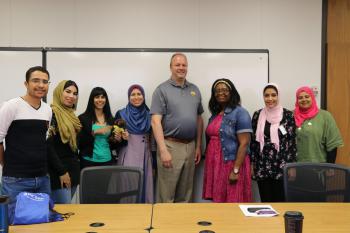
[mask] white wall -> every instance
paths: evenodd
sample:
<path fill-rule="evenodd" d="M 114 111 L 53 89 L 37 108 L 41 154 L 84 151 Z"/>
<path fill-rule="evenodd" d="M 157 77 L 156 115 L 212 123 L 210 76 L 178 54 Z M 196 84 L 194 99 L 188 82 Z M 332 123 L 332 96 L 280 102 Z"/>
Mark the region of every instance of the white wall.
<path fill-rule="evenodd" d="M 311 85 L 320 88 L 321 78 L 321 24 L 322 0 L 180 0 L 175 1 L 165 0 L 26 0 L 0 0 L 0 46 L 18 46 L 31 47 L 35 46 L 60 47 L 97 47 L 134 48 L 187 48 L 270 49 L 270 80 L 279 84 L 284 106 L 292 109 L 294 105 L 294 95 L 296 88 L 302 85 Z"/>
<path fill-rule="evenodd" d="M 321 80 L 321 44 L 322 0 L 171 0 L 0 0 L 0 47 L 103 47 L 126 48 L 211 48 L 234 49 L 270 49 L 270 80 L 280 85 L 283 106 L 294 109 L 294 93 L 298 86 L 305 85 L 311 85 L 320 88 Z M 200 193 L 196 193 L 194 198 L 199 201 Z M 5 75 L 1 75 L 0 80 L 6 79 Z M 0 92 L 7 86 L 1 85 Z"/>

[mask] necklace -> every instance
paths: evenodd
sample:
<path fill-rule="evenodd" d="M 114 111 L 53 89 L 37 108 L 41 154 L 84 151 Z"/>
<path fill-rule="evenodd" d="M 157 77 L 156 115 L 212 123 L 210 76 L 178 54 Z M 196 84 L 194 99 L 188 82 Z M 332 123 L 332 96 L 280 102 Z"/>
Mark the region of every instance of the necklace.
<path fill-rule="evenodd" d="M 105 122 L 105 115 L 102 113 L 96 113 L 96 123 L 100 124 L 104 124 Z"/>

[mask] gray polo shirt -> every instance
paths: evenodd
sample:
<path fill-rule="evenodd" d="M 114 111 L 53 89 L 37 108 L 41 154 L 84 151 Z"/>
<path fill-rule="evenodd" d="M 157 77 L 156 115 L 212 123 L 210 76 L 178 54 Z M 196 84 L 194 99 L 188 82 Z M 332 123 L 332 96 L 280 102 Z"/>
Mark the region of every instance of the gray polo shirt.
<path fill-rule="evenodd" d="M 174 138 L 190 140 L 195 139 L 197 127 L 197 117 L 204 112 L 201 100 L 201 94 L 197 86 L 187 81 L 186 80 L 183 87 L 177 85 L 175 81 L 171 79 L 169 79 L 158 86 L 155 90 L 152 97 L 151 114 L 157 114 L 162 115 L 162 125 L 165 137 L 174 137 Z"/>

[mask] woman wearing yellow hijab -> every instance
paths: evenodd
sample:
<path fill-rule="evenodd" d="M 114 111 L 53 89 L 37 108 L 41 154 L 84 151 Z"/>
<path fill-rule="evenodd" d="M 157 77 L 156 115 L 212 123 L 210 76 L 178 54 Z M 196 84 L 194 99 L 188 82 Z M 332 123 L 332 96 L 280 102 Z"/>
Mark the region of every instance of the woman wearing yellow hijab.
<path fill-rule="evenodd" d="M 53 97 L 53 101 L 51 105 L 53 112 L 52 120 L 50 125 L 48 141 L 49 147 L 49 171 L 52 191 L 51 196 L 55 203 L 66 204 L 71 203 L 71 199 L 74 194 L 79 183 L 80 167 L 77 150 L 77 135 L 81 128 L 81 125 L 79 120 L 75 114 L 78 98 L 78 86 L 74 81 L 68 80 L 62 80 L 54 90 Z"/>

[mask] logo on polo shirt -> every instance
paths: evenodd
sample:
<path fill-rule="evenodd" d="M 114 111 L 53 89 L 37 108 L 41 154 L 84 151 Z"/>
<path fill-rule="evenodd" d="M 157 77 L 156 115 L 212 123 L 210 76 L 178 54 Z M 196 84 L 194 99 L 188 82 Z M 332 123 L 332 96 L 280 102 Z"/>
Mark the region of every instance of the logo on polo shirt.
<path fill-rule="evenodd" d="M 195 91 L 192 91 L 190 92 L 191 96 L 196 96 L 196 95 Z"/>

